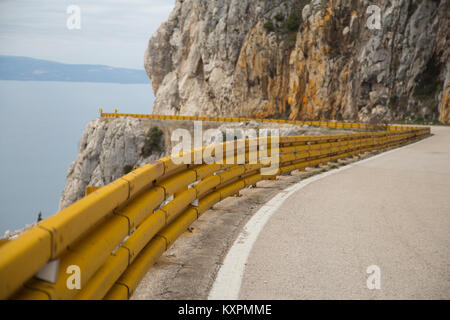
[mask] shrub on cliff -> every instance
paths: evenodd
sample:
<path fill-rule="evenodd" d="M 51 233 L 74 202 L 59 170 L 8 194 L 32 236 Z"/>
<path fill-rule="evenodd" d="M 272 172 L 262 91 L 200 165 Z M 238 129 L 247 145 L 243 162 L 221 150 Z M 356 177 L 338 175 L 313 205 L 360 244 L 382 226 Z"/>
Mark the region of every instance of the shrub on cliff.
<path fill-rule="evenodd" d="M 285 21 L 284 20 L 284 15 L 280 13 L 279 13 L 275 15 L 275 19 L 279 22 Z"/>
<path fill-rule="evenodd" d="M 269 20 L 270 21 L 268 21 L 264 24 L 264 28 L 269 32 L 273 32 L 275 29 L 273 22 Z"/>
<path fill-rule="evenodd" d="M 301 17 L 296 12 L 292 12 L 286 21 L 286 28 L 290 31 L 297 31 L 301 23 Z"/>
<path fill-rule="evenodd" d="M 125 165 L 127 166 L 124 166 L 123 170 L 123 174 L 125 175 L 131 172 L 132 171 L 133 171 L 134 166 L 130 165 Z"/>
<path fill-rule="evenodd" d="M 159 153 L 163 151 L 164 144 L 163 141 L 163 133 L 160 129 L 156 127 L 153 127 L 147 132 L 145 142 L 141 152 L 142 156 L 146 157 L 150 156 L 153 152 L 157 152 Z"/>

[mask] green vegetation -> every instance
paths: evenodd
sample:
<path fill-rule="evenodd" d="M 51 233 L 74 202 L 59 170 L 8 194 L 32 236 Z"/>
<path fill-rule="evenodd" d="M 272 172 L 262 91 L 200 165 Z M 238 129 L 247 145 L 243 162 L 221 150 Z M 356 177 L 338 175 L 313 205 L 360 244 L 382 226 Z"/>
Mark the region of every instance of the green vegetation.
<path fill-rule="evenodd" d="M 297 34 L 298 33 L 294 32 L 288 35 L 286 39 L 288 47 L 293 47 L 295 44 L 297 40 Z"/>
<path fill-rule="evenodd" d="M 146 157 L 150 156 L 153 152 L 157 152 L 159 153 L 163 151 L 164 144 L 163 141 L 163 133 L 160 129 L 156 127 L 152 127 L 147 133 L 145 143 L 141 151 L 142 156 Z"/>
<path fill-rule="evenodd" d="M 275 14 L 275 19 L 279 22 L 280 22 L 284 21 L 284 17 L 285 18 L 283 14 L 279 13 L 276 15 Z"/>
<path fill-rule="evenodd" d="M 123 170 L 123 174 L 125 175 L 131 172 L 132 171 L 133 171 L 134 166 L 130 165 L 125 165 L 127 166 L 124 166 Z"/>
<path fill-rule="evenodd" d="M 274 24 L 273 20 L 267 20 L 264 25 L 265 30 L 270 33 L 275 32 L 280 36 L 285 39 L 288 48 L 291 48 L 295 45 L 299 28 L 302 23 L 302 19 L 300 13 L 301 9 L 300 7 L 295 9 L 288 15 L 287 19 L 282 13 L 275 14 L 274 19 L 278 23 Z"/>
<path fill-rule="evenodd" d="M 285 24 L 288 31 L 297 31 L 302 21 L 300 20 L 302 20 L 299 14 L 297 14 L 294 10 L 289 16 Z"/>
<path fill-rule="evenodd" d="M 274 32 L 275 31 L 275 27 L 272 21 L 268 20 L 270 21 L 268 21 L 264 24 L 264 28 L 270 33 L 270 32 Z"/>

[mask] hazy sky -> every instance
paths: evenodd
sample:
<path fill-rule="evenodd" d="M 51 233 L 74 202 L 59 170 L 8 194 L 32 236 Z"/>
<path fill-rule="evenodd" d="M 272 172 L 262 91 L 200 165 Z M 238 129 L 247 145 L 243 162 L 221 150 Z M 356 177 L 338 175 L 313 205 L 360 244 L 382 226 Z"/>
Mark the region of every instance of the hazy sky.
<path fill-rule="evenodd" d="M 67 63 L 100 64 L 123 67 L 143 69 L 143 57 L 149 39 L 163 21 L 167 20 L 176 0 L 24 0 L 0 0 L 0 54 L 26 56 L 57 61 Z M 81 30 L 68 30 L 66 23 L 69 16 L 66 11 L 69 5 L 78 5 L 81 9 Z"/>

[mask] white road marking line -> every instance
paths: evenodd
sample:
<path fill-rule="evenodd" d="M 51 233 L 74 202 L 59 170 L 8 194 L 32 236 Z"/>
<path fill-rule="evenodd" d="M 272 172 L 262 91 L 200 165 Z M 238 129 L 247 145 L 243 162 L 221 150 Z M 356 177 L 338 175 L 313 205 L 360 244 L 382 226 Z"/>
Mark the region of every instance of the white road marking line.
<path fill-rule="evenodd" d="M 224 260 L 223 264 L 220 269 L 208 297 L 209 300 L 235 300 L 239 299 L 239 294 L 248 258 L 253 246 L 264 227 L 270 218 L 282 205 L 290 196 L 311 183 L 361 164 L 417 144 L 428 140 L 424 139 L 417 142 L 376 155 L 360 161 L 355 162 L 344 167 L 336 169 L 311 177 L 283 190 L 258 210 L 247 223 L 238 237 L 233 244 Z"/>

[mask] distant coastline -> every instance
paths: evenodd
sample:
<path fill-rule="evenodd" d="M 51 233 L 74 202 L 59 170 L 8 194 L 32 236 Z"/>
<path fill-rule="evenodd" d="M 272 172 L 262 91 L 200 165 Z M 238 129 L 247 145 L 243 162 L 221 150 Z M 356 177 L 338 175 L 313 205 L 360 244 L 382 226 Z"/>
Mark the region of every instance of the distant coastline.
<path fill-rule="evenodd" d="M 66 64 L 57 62 L 26 57 L 0 55 L 0 80 L 31 81 L 85 82 L 98 83 L 140 84 L 150 84 L 150 81 L 145 71 L 136 69 L 119 68 L 102 65 Z"/>

